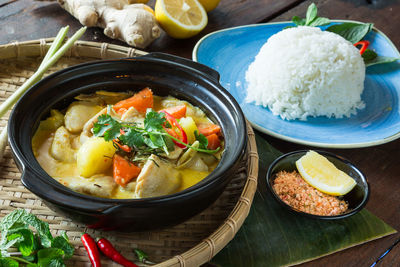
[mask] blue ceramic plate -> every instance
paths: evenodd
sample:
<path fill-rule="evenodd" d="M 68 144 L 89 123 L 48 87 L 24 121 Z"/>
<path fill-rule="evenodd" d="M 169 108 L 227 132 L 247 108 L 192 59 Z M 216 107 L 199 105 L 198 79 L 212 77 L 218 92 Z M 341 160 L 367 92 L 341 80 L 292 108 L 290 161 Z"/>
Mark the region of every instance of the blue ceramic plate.
<path fill-rule="evenodd" d="M 247 118 L 256 129 L 278 138 L 297 143 L 321 147 L 340 148 L 350 148 L 372 146 L 388 142 L 400 138 L 400 65 L 399 61 L 392 63 L 372 66 L 368 67 L 366 72 L 365 87 L 362 98 L 366 105 L 364 109 L 349 118 L 338 119 L 323 117 L 310 118 L 306 121 L 295 120 L 291 121 L 282 120 L 279 116 L 274 116 L 269 109 L 245 101 L 247 83 L 245 79 L 245 73 L 262 46 L 270 36 L 280 31 L 285 27 L 293 24 L 289 22 L 274 23 L 251 25 L 231 28 L 211 33 L 202 38 L 196 45 L 193 52 L 193 60 L 204 64 L 217 70 L 221 76 L 221 83 L 234 97 L 239 103 Z M 400 57 L 399 52 L 390 40 L 381 32 L 375 29 L 364 38 L 372 43 L 369 48 L 374 50 L 381 56 Z"/>

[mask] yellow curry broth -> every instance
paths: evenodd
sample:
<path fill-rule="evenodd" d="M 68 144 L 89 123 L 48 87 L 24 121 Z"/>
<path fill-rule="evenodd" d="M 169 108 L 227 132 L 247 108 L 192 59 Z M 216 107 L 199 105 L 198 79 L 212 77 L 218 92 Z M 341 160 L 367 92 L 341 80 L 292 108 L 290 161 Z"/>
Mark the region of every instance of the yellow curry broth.
<path fill-rule="evenodd" d="M 79 183 L 88 179 L 95 181 L 95 177 L 87 178 L 81 177 L 79 174 L 76 162 L 65 162 L 55 159 L 51 154 L 51 148 L 56 130 L 43 129 L 40 125 L 32 141 L 32 147 L 35 155 L 39 163 L 46 172 L 62 184 L 68 187 L 70 183 Z M 210 119 L 206 117 L 202 111 L 196 107 L 194 107 L 186 102 L 169 97 L 164 97 L 154 96 L 154 110 L 158 111 L 162 109 L 170 107 L 175 102 L 175 106 L 184 103 L 187 107 L 187 115 L 190 115 L 196 123 L 212 123 Z M 210 171 L 198 171 L 191 169 L 177 169 L 180 177 L 181 183 L 178 189 L 174 193 L 181 191 L 199 182 L 212 172 L 218 163 L 218 160 L 215 164 L 208 165 Z M 110 198 L 123 199 L 136 198 L 134 188 L 137 181 L 133 181 L 125 187 L 117 185 L 111 194 Z M 102 175 L 107 175 L 112 177 L 112 166 Z M 79 140 L 79 134 L 75 134 L 76 140 Z"/>
<path fill-rule="evenodd" d="M 73 180 L 77 182 L 82 179 L 91 179 L 89 178 L 84 178 L 79 176 L 76 163 L 69 163 L 61 162 L 53 158 L 50 154 L 50 149 L 53 139 L 54 133 L 50 132 L 42 133 L 39 138 L 35 138 L 33 143 L 34 153 L 39 163 L 48 174 L 53 177 L 57 177 L 57 181 L 68 187 L 69 183 Z M 194 185 L 202 180 L 211 173 L 211 171 L 217 166 L 212 166 L 210 172 L 203 172 L 187 169 L 178 170 L 181 176 L 181 185 L 177 192 L 181 191 Z M 134 198 L 134 195 L 132 191 L 127 190 L 120 186 L 119 186 L 112 192 L 112 198 L 121 199 Z M 111 176 L 112 169 L 109 170 Z"/>

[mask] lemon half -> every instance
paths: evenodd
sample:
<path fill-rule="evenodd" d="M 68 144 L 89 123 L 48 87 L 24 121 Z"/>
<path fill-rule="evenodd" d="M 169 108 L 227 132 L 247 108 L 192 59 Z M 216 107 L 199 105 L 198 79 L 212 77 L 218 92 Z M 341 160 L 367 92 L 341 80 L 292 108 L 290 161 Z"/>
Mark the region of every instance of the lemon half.
<path fill-rule="evenodd" d="M 320 191 L 330 195 L 344 195 L 351 191 L 356 185 L 356 181 L 348 175 L 342 171 L 336 168 L 334 164 L 329 161 L 328 159 L 314 151 L 309 151 L 296 162 L 297 168 L 300 174 L 306 182 Z"/>
<path fill-rule="evenodd" d="M 215 9 L 218 5 L 220 1 L 221 0 L 199 0 L 199 1 L 205 9 L 207 13 L 208 12 L 209 12 Z"/>
<path fill-rule="evenodd" d="M 196 0 L 157 0 L 155 7 L 155 16 L 157 21 L 170 37 L 181 39 L 191 37 L 197 34 L 204 29 L 208 22 L 207 14 L 203 6 Z"/>

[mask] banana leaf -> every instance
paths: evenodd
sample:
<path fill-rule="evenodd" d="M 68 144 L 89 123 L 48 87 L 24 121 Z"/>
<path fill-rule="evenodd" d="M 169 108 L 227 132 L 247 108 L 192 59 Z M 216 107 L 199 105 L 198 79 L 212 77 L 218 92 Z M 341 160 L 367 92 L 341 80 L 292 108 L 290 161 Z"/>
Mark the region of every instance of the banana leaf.
<path fill-rule="evenodd" d="M 328 221 L 309 218 L 294 214 L 280 206 L 273 198 L 266 186 L 266 172 L 269 166 L 281 153 L 274 148 L 258 134 L 256 134 L 257 147 L 260 159 L 259 166 L 259 186 L 254 198 L 252 207 L 249 215 L 233 240 L 212 259 L 212 263 L 221 266 L 284 266 L 297 264 L 308 261 L 375 239 L 395 233 L 394 229 L 365 209 L 355 215 L 345 219 Z"/>

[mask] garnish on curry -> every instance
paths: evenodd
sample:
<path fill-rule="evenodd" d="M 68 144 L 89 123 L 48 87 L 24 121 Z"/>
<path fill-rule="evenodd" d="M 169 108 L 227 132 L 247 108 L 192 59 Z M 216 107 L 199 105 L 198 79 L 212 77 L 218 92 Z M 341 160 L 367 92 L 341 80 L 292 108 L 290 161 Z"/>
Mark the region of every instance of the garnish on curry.
<path fill-rule="evenodd" d="M 210 120 L 203 111 L 187 102 L 170 96 L 164 97 L 153 95 L 151 89 L 145 88 L 135 94 L 100 91 L 90 95 L 79 95 L 64 113 L 53 109 L 49 117 L 41 122 L 32 140 L 33 151 L 39 163 L 46 172 L 59 182 L 77 192 L 105 198 L 142 198 L 160 196 L 179 192 L 199 182 L 215 169 L 222 155 L 224 143 L 221 128 Z"/>

